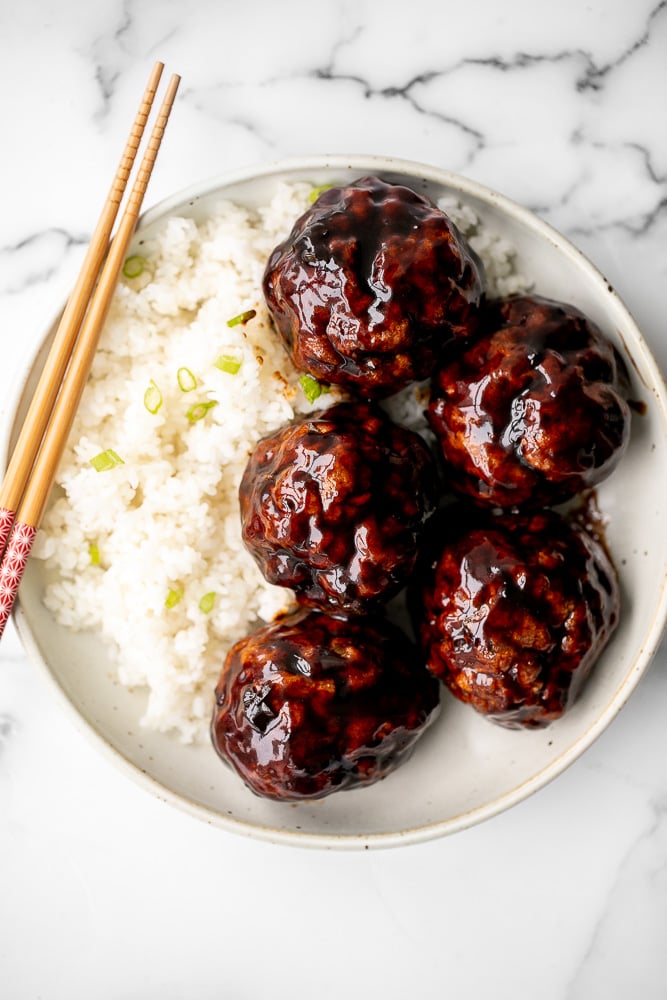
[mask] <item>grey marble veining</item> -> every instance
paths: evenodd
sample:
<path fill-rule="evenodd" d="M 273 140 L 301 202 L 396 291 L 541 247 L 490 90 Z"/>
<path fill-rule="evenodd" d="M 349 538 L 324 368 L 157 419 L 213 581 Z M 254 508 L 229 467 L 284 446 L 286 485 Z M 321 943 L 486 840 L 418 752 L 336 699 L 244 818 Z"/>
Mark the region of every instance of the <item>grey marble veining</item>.
<path fill-rule="evenodd" d="M 46 678 L 32 665 L 10 625 L 0 647 L 0 994 L 8 1000 L 183 997 L 293 1000 L 363 995 L 370 986 L 389 1000 L 403 997 L 514 1000 L 528 995 L 548 1000 L 662 1000 L 667 994 L 667 735 L 667 649 L 664 642 L 647 677 L 608 732 L 555 783 L 499 818 L 445 841 L 369 855 L 339 855 L 274 848 L 211 830 L 138 789 L 92 747 Z M 150 191 L 149 204 L 196 180 L 253 163 L 312 153 L 371 152 L 425 161 L 468 175 L 535 210 L 587 252 L 630 306 L 662 367 L 667 369 L 667 128 L 667 0 L 564 0 L 560 3 L 416 0 L 401 7 L 373 0 L 313 2 L 126 0 L 0 3 L 0 119 L 4 138 L 0 195 L 0 404 L 5 411 L 32 351 L 73 280 L 149 67 L 159 57 L 184 80 Z"/>

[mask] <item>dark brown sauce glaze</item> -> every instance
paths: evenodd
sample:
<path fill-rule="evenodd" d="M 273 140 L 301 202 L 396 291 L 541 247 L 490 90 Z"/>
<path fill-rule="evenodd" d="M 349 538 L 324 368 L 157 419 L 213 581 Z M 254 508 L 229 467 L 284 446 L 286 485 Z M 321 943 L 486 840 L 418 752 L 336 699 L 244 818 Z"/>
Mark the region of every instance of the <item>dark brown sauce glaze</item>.
<path fill-rule="evenodd" d="M 630 409 L 626 400 L 628 385 L 624 364 L 612 344 L 574 307 L 535 296 L 519 296 L 501 301 L 489 309 L 483 333 L 462 352 L 445 364 L 435 376 L 427 418 L 440 442 L 452 486 L 476 502 L 504 508 L 553 505 L 603 481 L 614 469 L 626 449 L 630 430 Z"/>
<path fill-rule="evenodd" d="M 424 555 L 411 586 L 410 604 L 415 628 L 429 668 L 459 698 L 493 721 L 509 728 L 537 728 L 553 723 L 573 703 L 619 620 L 620 596 L 615 570 L 602 546 L 578 524 L 550 510 L 528 515 L 474 512 L 455 505 L 431 521 Z"/>
<path fill-rule="evenodd" d="M 481 263 L 448 218 L 432 201 L 403 186 L 388 184 L 375 177 L 365 177 L 347 187 L 327 189 L 295 224 L 289 237 L 271 254 L 264 275 L 264 291 L 269 310 L 296 366 L 322 380 L 344 386 L 363 397 L 389 395 L 413 381 L 428 377 L 446 345 L 474 331 L 482 296 L 483 272 Z"/>
<path fill-rule="evenodd" d="M 439 684 L 423 666 L 415 647 L 398 628 L 377 616 L 342 618 L 303 609 L 238 642 L 230 651 L 216 689 L 216 704 L 211 731 L 213 744 L 220 757 L 230 764 L 255 793 L 274 800 L 314 799 L 341 789 L 370 784 L 383 778 L 410 754 L 416 741 L 436 716 L 439 705 Z"/>
<path fill-rule="evenodd" d="M 264 292 L 275 323 L 296 365 L 359 396 L 381 398 L 436 371 L 429 417 L 455 488 L 481 507 L 544 507 L 585 492 L 585 502 L 566 520 L 555 512 L 501 514 L 460 504 L 446 507 L 423 529 L 435 503 L 435 473 L 422 439 L 388 422 L 372 403 L 344 404 L 313 416 L 262 440 L 249 461 L 240 491 L 244 540 L 267 580 L 293 588 L 304 607 L 235 644 L 218 682 L 211 733 L 215 748 L 255 793 L 280 801 L 322 797 L 339 789 L 373 783 L 398 766 L 437 713 L 440 684 L 492 721 L 514 730 L 551 724 L 574 702 L 619 619 L 619 588 L 590 489 L 612 471 L 626 447 L 629 430 L 628 380 L 620 356 L 584 316 L 572 307 L 529 295 L 482 307 L 484 271 L 465 241 L 428 199 L 372 177 L 324 193 L 271 256 L 264 275 Z M 401 590 L 421 546 L 421 557 L 409 589 L 409 605 L 422 653 L 376 609 Z"/>
<path fill-rule="evenodd" d="M 611 557 L 606 536 L 606 531 L 608 523 L 608 518 L 602 511 L 599 505 L 598 495 L 596 489 L 590 489 L 575 497 L 571 504 L 567 504 L 566 513 L 567 519 L 572 523 L 580 527 L 598 543 L 605 551 L 611 561 Z"/>
<path fill-rule="evenodd" d="M 268 582 L 295 589 L 299 602 L 324 608 L 344 608 L 359 611 L 378 599 L 386 600 L 404 585 L 416 560 L 419 535 L 426 518 L 433 512 L 436 496 L 435 466 L 420 436 L 391 422 L 379 409 L 369 403 L 341 404 L 320 412 L 261 440 L 250 458 L 239 491 L 243 540 Z"/>

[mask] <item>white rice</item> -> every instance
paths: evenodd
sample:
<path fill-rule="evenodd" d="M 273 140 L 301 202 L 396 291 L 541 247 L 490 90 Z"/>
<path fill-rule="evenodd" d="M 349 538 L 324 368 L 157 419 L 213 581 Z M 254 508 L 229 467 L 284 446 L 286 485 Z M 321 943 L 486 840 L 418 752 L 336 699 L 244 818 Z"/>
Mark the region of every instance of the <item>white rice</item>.
<path fill-rule="evenodd" d="M 515 249 L 507 239 L 483 226 L 471 206 L 461 203 L 454 195 L 440 198 L 438 205 L 451 219 L 483 262 L 485 269 L 487 295 L 491 298 L 503 297 L 528 291 L 530 284 L 525 275 L 518 270 Z"/>
<path fill-rule="evenodd" d="M 140 248 L 146 263 L 144 273 L 119 285 L 49 505 L 32 553 L 50 570 L 45 602 L 61 623 L 74 630 L 92 629 L 105 638 L 121 684 L 144 690 L 147 700 L 143 723 L 147 728 L 175 732 L 184 742 L 206 738 L 217 677 L 228 649 L 259 621 L 268 621 L 291 604 L 291 592 L 267 584 L 241 542 L 237 491 L 248 457 L 258 439 L 302 414 L 336 400 L 335 391 L 309 404 L 278 336 L 273 332 L 260 290 L 266 258 L 307 206 L 310 185 L 280 185 L 269 207 L 256 213 L 222 202 L 213 216 L 200 226 L 185 218 L 170 218 L 156 237 Z M 483 259 L 494 295 L 525 288 L 513 265 L 511 250 L 500 238 L 484 233 L 471 210 L 449 201 L 444 205 Z M 89 460 L 111 448 L 123 462 L 108 471 L 98 473 Z M 422 406 L 410 395 L 402 397 L 398 415 L 412 426 Z M 153 382 L 163 399 L 155 414 L 144 406 L 145 392 Z M 235 375 L 219 369 L 214 362 L 224 354 L 242 363 Z M 180 368 L 195 374 L 197 385 L 184 393 L 176 376 Z M 216 401 L 200 420 L 191 423 L 187 415 L 194 404 Z M 227 320 L 254 308 L 254 319 L 229 327 Z M 215 595 L 210 611 L 199 607 L 204 595 Z"/>

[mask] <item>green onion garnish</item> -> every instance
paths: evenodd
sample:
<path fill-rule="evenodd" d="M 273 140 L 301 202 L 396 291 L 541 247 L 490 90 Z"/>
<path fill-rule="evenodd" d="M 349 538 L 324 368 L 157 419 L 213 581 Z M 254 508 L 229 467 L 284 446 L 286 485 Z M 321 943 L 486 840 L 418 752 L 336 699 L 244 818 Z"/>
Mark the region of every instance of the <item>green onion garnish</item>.
<path fill-rule="evenodd" d="M 144 395 L 144 405 L 148 412 L 152 414 L 156 414 L 162 405 L 163 399 L 161 392 L 155 381 L 151 379 Z"/>
<path fill-rule="evenodd" d="M 234 356 L 225 354 L 218 357 L 214 363 L 216 368 L 224 372 L 231 374 L 236 374 L 239 370 L 242 364 L 242 359 Z"/>
<path fill-rule="evenodd" d="M 216 592 L 210 592 L 204 595 L 203 595 L 199 602 L 199 608 L 203 614 L 209 614 L 214 606 L 216 596 Z"/>
<path fill-rule="evenodd" d="M 98 546 L 95 542 L 90 543 L 88 548 L 90 559 L 90 563 L 95 566 L 100 564 L 100 551 Z"/>
<path fill-rule="evenodd" d="M 196 403 L 186 412 L 186 416 L 190 423 L 194 423 L 204 418 L 209 410 L 217 405 L 217 401 L 213 400 L 209 400 L 211 401 Z"/>
<path fill-rule="evenodd" d="M 325 184 L 313 188 L 313 190 L 311 191 L 308 199 L 311 204 L 314 203 L 323 192 L 330 189 L 335 185 L 332 184 Z"/>
<path fill-rule="evenodd" d="M 90 463 L 97 472 L 103 472 L 108 471 L 119 465 L 125 464 L 123 461 L 113 449 L 107 449 L 90 459 Z"/>
<path fill-rule="evenodd" d="M 123 267 L 123 275 L 128 278 L 138 278 L 143 272 L 147 261 L 142 257 L 138 255 L 132 255 L 125 260 Z"/>
<path fill-rule="evenodd" d="M 227 321 L 227 327 L 233 327 L 239 324 L 245 323 L 256 316 L 256 309 L 250 309 L 233 317 Z"/>
<path fill-rule="evenodd" d="M 165 607 L 170 609 L 176 606 L 182 599 L 184 595 L 183 589 L 170 589 L 165 600 Z"/>
<path fill-rule="evenodd" d="M 190 369 L 186 367 L 182 367 L 178 369 L 177 374 L 178 385 L 182 392 L 189 392 L 193 390 L 197 387 L 197 379 Z"/>
<path fill-rule="evenodd" d="M 324 392 L 328 392 L 329 388 L 326 384 L 322 384 L 318 380 L 307 374 L 305 374 L 299 378 L 299 383 L 304 394 L 309 402 L 313 402 Z"/>

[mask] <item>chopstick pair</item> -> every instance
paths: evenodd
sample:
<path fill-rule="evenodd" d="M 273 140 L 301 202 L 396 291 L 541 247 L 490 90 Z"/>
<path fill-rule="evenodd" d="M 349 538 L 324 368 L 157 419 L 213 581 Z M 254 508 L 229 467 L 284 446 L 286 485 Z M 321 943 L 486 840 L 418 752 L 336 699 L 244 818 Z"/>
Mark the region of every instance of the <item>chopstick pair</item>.
<path fill-rule="evenodd" d="M 158 61 L 153 68 L 112 183 L 75 284 L 64 311 L 9 462 L 0 491 L 0 637 L 12 610 L 26 565 L 71 428 L 93 360 L 100 334 L 138 218 L 143 200 L 180 81 L 176 73 L 171 77 L 115 235 L 111 235 L 157 91 L 164 65 Z"/>

